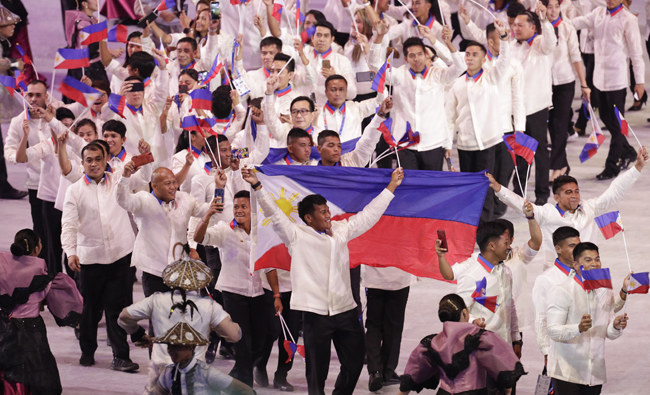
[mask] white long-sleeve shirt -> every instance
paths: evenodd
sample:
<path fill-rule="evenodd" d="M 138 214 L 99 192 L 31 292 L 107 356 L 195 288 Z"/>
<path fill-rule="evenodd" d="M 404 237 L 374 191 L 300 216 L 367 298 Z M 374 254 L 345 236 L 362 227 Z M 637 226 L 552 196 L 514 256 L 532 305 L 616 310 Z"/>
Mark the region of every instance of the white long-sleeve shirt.
<path fill-rule="evenodd" d="M 536 219 L 540 226 L 543 236 L 542 246 L 545 253 L 545 267 L 551 267 L 557 255 L 552 242 L 552 234 L 559 226 L 569 226 L 579 230 L 582 242 L 599 240 L 600 231 L 594 218 L 608 211 L 623 198 L 627 191 L 641 175 L 636 168 L 632 168 L 619 176 L 611 183 L 607 190 L 597 197 L 583 201 L 574 213 L 564 212 L 555 205 L 549 202 L 542 206 L 533 205 Z M 514 209 L 520 209 L 524 203 L 523 198 L 503 186 L 495 195 L 510 207 Z"/>
<path fill-rule="evenodd" d="M 156 276 L 161 276 L 164 268 L 175 260 L 174 255 L 174 246 L 178 243 L 187 244 L 187 228 L 191 216 L 202 217 L 209 208 L 209 203 L 199 203 L 190 195 L 184 192 L 178 191 L 175 200 L 168 203 L 161 201 L 152 193 L 142 191 L 132 194 L 129 187 L 129 178 L 123 178 L 118 182 L 117 193 L 117 203 L 126 210 L 132 213 L 139 230 L 133 249 L 132 262 L 141 270 Z M 178 255 L 181 251 L 176 248 Z"/>
<path fill-rule="evenodd" d="M 362 131 L 361 126 L 363 119 L 375 113 L 375 109 L 380 105 L 383 100 L 383 95 L 379 94 L 376 98 L 367 99 L 360 102 L 347 100 L 340 108 L 335 108 L 327 102 L 321 109 L 317 122 L 318 128 L 324 130 L 332 130 L 338 133 L 342 143 L 356 138 L 361 137 Z"/>
<path fill-rule="evenodd" d="M 618 330 L 613 327 L 614 296 L 611 289 L 601 288 L 587 292 L 572 278 L 566 278 L 562 283 L 551 288 L 548 299 L 547 316 L 547 329 L 551 340 L 547 366 L 549 376 L 561 380 L 579 384 L 593 386 L 602 384 L 606 382 L 605 356 L 605 339 L 614 340 L 622 335 L 622 330 Z M 592 327 L 585 332 L 579 333 L 579 324 L 584 314 L 591 314 Z"/>
<path fill-rule="evenodd" d="M 331 66 L 336 74 L 343 76 L 347 82 L 347 99 L 351 100 L 355 98 L 357 94 L 356 81 L 355 74 L 350 60 L 343 55 L 336 52 L 331 48 L 323 54 L 317 53 L 313 47 L 305 45 L 303 51 L 309 60 L 309 65 L 307 65 L 307 72 L 311 74 L 311 80 L 314 81 L 313 86 L 313 92 L 315 95 L 315 105 L 324 105 L 327 100 L 325 93 L 325 82 L 326 78 L 322 75 L 322 63 L 324 59 L 329 60 Z"/>
<path fill-rule="evenodd" d="M 463 298 L 470 311 L 470 322 L 481 317 L 485 319 L 486 328 L 496 333 L 508 343 L 520 339 L 516 308 L 512 296 L 512 277 L 510 269 L 504 264 L 500 263 L 489 268 L 478 262 L 483 257 L 479 254 L 478 258 L 473 256 L 464 262 L 452 266 L 457 284 L 456 293 Z M 486 277 L 486 291 L 484 297 L 497 296 L 497 306 L 494 313 L 481 304 L 474 302 L 471 295 L 476 289 L 476 283 Z"/>
<path fill-rule="evenodd" d="M 4 155 L 6 160 L 10 163 L 16 163 L 16 156 L 18 147 L 24 133 L 22 125 L 25 118 L 25 110 L 11 120 L 7 136 L 4 142 Z M 30 132 L 28 136 L 28 146 L 33 146 L 44 140 L 51 138 L 50 127 L 46 121 L 42 119 L 30 119 L 29 124 Z M 27 173 L 26 188 L 32 190 L 38 190 L 42 160 L 28 161 L 26 167 Z"/>
<path fill-rule="evenodd" d="M 276 232 L 288 248 L 291 256 L 291 280 L 293 288 L 290 305 L 292 309 L 331 316 L 348 311 L 356 307 L 350 287 L 350 271 L 348 242 L 366 232 L 376 224 L 394 197 L 386 188 L 360 212 L 345 220 L 331 222 L 332 236 L 319 233 L 309 226 L 292 222 L 277 206 L 270 195 L 263 188 L 254 193 L 265 215 L 271 218 Z"/>
<path fill-rule="evenodd" d="M 575 72 L 573 63 L 582 61 L 576 29 L 573 26 L 570 21 L 559 20 L 558 28 L 558 42 L 553 53 L 552 70 L 552 82 L 554 86 L 570 83 L 575 81 Z"/>
<path fill-rule="evenodd" d="M 645 79 L 645 64 L 643 58 L 643 47 L 636 17 L 623 6 L 613 17 L 605 7 L 598 7 L 585 16 L 574 18 L 572 21 L 576 29 L 592 29 L 594 33 L 594 49 L 595 59 L 593 79 L 594 86 L 602 91 L 612 91 L 625 89 L 629 86 L 627 58 L 631 61 L 634 71 L 635 83 L 644 85 Z"/>
<path fill-rule="evenodd" d="M 68 256 L 77 255 L 81 264 L 110 264 L 132 252 L 135 238 L 127 212 L 116 201 L 117 184 L 123 180 L 120 175 L 107 172 L 99 184 L 85 176 L 67 188 L 61 221 L 62 225 L 61 240 L 63 250 Z"/>

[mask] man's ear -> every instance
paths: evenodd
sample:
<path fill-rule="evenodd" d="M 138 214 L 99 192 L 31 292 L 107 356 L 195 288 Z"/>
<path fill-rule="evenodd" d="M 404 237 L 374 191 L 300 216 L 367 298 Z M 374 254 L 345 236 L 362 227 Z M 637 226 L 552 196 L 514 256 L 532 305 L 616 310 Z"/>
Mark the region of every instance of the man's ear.
<path fill-rule="evenodd" d="M 308 225 L 310 225 L 313 220 L 313 215 L 311 214 L 305 214 L 304 218 L 304 222 Z"/>

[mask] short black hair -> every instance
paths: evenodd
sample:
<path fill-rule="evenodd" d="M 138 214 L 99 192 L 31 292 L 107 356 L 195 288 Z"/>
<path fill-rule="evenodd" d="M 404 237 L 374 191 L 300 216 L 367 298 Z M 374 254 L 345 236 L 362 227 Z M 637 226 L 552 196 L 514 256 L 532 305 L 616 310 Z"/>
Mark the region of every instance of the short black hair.
<path fill-rule="evenodd" d="M 557 177 L 556 177 L 552 185 L 553 194 L 558 194 L 562 186 L 563 186 L 570 183 L 574 183 L 578 186 L 578 182 L 574 177 L 567 175 L 561 175 Z"/>
<path fill-rule="evenodd" d="M 318 134 L 317 141 L 318 146 L 322 146 L 322 144 L 324 144 L 326 138 L 329 137 L 336 137 L 340 142 L 340 137 L 338 133 L 332 130 L 326 130 L 323 130 Z"/>
<path fill-rule="evenodd" d="M 234 199 L 241 198 L 246 198 L 250 199 L 250 192 L 247 190 L 241 190 L 234 194 L 233 200 Z"/>
<path fill-rule="evenodd" d="M 110 95 L 111 91 L 110 84 L 105 80 L 102 79 L 92 80 L 92 87 L 100 90 L 104 92 L 108 95 Z"/>
<path fill-rule="evenodd" d="M 313 100 L 306 96 L 298 96 L 292 100 L 290 107 L 290 109 L 292 109 L 294 104 L 301 101 L 307 101 L 309 104 L 310 111 L 315 111 L 315 106 Z"/>
<path fill-rule="evenodd" d="M 179 77 L 183 75 L 187 75 L 188 76 L 194 80 L 198 82 L 199 80 L 199 75 L 197 70 L 187 68 L 189 69 L 182 69 L 179 74 Z"/>
<path fill-rule="evenodd" d="M 582 242 L 578 244 L 577 244 L 573 251 L 573 255 L 574 261 L 578 262 L 577 261 L 584 251 L 594 251 L 599 252 L 597 245 L 591 242 Z"/>
<path fill-rule="evenodd" d="M 552 235 L 553 245 L 556 246 L 560 244 L 564 240 L 575 237 L 580 237 L 580 232 L 576 229 L 572 227 L 568 226 L 561 226 L 554 231 Z"/>
<path fill-rule="evenodd" d="M 126 127 L 124 123 L 118 120 L 112 119 L 107 121 L 102 125 L 102 135 L 105 131 L 109 131 L 114 132 L 118 134 L 123 138 L 125 137 L 126 133 Z"/>
<path fill-rule="evenodd" d="M 333 25 L 329 21 L 325 20 L 323 21 L 318 21 L 315 25 L 316 29 L 318 27 L 323 27 L 329 29 L 332 37 L 334 37 L 336 34 L 336 30 Z"/>
<path fill-rule="evenodd" d="M 290 56 L 286 54 L 279 52 L 274 56 L 274 61 L 282 61 L 287 63 L 286 68 L 288 72 L 294 72 L 295 70 L 295 63 L 294 59 Z"/>
<path fill-rule="evenodd" d="M 439 305 L 438 316 L 441 322 L 445 322 L 449 321 L 454 322 L 459 322 L 460 320 L 462 311 L 467 307 L 462 297 L 456 294 L 447 294 L 440 300 Z"/>
<path fill-rule="evenodd" d="M 326 17 L 325 16 L 321 11 L 314 9 L 310 10 L 305 14 L 305 17 L 309 15 L 312 15 L 317 22 L 318 23 L 327 21 Z"/>
<path fill-rule="evenodd" d="M 327 204 L 327 200 L 323 196 L 319 194 L 313 194 L 307 196 L 301 200 L 298 204 L 298 213 L 300 218 L 306 223 L 305 216 L 309 214 L 313 214 L 315 210 L 315 205 L 322 205 Z"/>
<path fill-rule="evenodd" d="M 283 44 L 281 40 L 280 39 L 273 36 L 269 36 L 264 38 L 260 41 L 259 47 L 260 51 L 263 47 L 275 45 L 278 51 L 282 51 Z"/>
<path fill-rule="evenodd" d="M 212 113 L 218 118 L 225 118 L 229 115 L 232 110 L 232 100 L 230 97 L 231 86 L 227 85 L 221 85 L 214 90 L 212 94 Z"/>
<path fill-rule="evenodd" d="M 96 140 L 89 143 L 82 148 L 81 154 L 81 158 L 83 159 L 86 151 L 97 151 L 101 152 L 102 156 L 102 158 L 105 157 L 107 151 L 106 150 L 104 146 L 99 143 L 100 142 Z"/>
<path fill-rule="evenodd" d="M 339 80 L 341 80 L 345 82 L 347 88 L 348 84 L 348 83 L 346 79 L 342 75 L 336 74 L 334 74 L 330 76 L 325 80 L 325 88 L 327 88 L 329 83 L 332 81 Z"/>
<path fill-rule="evenodd" d="M 494 23 L 491 23 L 486 26 L 486 39 L 489 39 L 491 34 L 496 31 L 496 27 Z"/>
<path fill-rule="evenodd" d="M 514 18 L 521 13 L 526 11 L 525 7 L 520 3 L 517 1 L 511 1 L 508 7 L 507 12 L 507 17 L 510 18 Z"/>
<path fill-rule="evenodd" d="M 39 79 L 35 79 L 31 81 L 26 85 L 28 86 L 40 84 L 41 85 L 45 88 L 47 94 L 47 85 L 45 81 Z"/>
<path fill-rule="evenodd" d="M 96 134 L 97 132 L 97 128 L 96 124 L 93 120 L 88 118 L 84 118 L 77 122 L 77 123 L 74 130 L 76 135 L 76 131 L 80 128 L 84 126 L 89 126 L 93 129 Z"/>
<path fill-rule="evenodd" d="M 469 48 L 467 47 L 474 46 L 479 47 L 481 51 L 485 54 L 487 53 L 487 51 L 484 45 L 478 42 L 474 41 L 470 41 L 466 44 L 465 48 Z"/>
<path fill-rule="evenodd" d="M 133 53 L 129 58 L 127 62 L 127 66 L 130 66 L 132 70 L 138 70 L 139 76 L 143 79 L 150 77 L 153 72 L 155 68 L 155 62 L 154 57 L 150 54 L 144 51 L 139 51 Z"/>
<path fill-rule="evenodd" d="M 291 145 L 296 140 L 302 138 L 308 138 L 310 142 L 310 145 L 314 145 L 310 134 L 303 129 L 295 127 L 291 129 L 287 135 L 287 145 Z"/>
<path fill-rule="evenodd" d="M 178 44 L 185 43 L 189 43 L 191 46 L 193 51 L 195 51 L 199 48 L 195 39 L 190 37 L 183 37 L 178 41 L 177 46 L 178 48 Z"/>
<path fill-rule="evenodd" d="M 106 141 L 102 139 L 97 139 L 92 141 L 88 144 L 93 143 L 95 143 L 101 146 L 104 150 L 105 155 L 108 155 L 110 152 L 110 147 Z"/>
<path fill-rule="evenodd" d="M 75 119 L 74 113 L 69 109 L 65 107 L 60 107 L 56 109 L 56 113 L 55 116 L 57 120 L 61 121 L 66 118 Z"/>
<path fill-rule="evenodd" d="M 503 224 L 506 228 L 509 233 L 510 237 L 514 237 L 514 226 L 512 222 L 508 220 L 501 218 L 497 219 L 496 218 L 495 222 Z"/>
<path fill-rule="evenodd" d="M 489 243 L 499 239 L 507 230 L 507 226 L 502 223 L 493 221 L 491 222 L 486 222 L 482 224 L 478 227 L 476 235 L 476 239 L 479 249 L 481 253 L 485 252 Z"/>
<path fill-rule="evenodd" d="M 405 57 L 407 56 L 408 52 L 409 47 L 417 46 L 421 47 L 424 52 L 425 50 L 425 45 L 422 39 L 418 37 L 410 37 L 404 41 L 403 46 L 403 53 Z"/>

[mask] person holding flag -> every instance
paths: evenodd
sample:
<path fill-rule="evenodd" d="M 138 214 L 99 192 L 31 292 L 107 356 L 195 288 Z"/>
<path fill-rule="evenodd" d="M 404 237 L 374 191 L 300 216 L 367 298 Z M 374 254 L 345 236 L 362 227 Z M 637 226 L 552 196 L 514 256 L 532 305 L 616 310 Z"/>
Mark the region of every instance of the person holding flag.
<path fill-rule="evenodd" d="M 308 389 L 310 394 L 323 394 L 329 366 L 331 344 L 333 340 L 342 366 L 333 392 L 345 394 L 353 393 L 363 366 L 364 345 L 363 332 L 358 316 L 350 285 L 348 243 L 374 226 L 393 199 L 395 190 L 402 182 L 404 175 L 403 169 L 399 168 L 394 171 L 386 188 L 359 213 L 344 221 L 331 221 L 327 202 L 321 195 L 309 195 L 300 202 L 298 210 L 304 224 L 295 224 L 281 211 L 259 182 L 253 169 L 246 168 L 242 170 L 242 178 L 250 184 L 265 215 L 271 218 L 275 230 L 289 249 L 291 256 L 291 280 L 293 288 L 290 305 L 293 310 L 303 311 L 303 331 L 306 352 Z"/>
<path fill-rule="evenodd" d="M 597 245 L 589 242 L 582 242 L 575 246 L 573 253 L 574 266 L 576 273 L 574 278 L 567 278 L 559 284 L 551 288 L 549 294 L 547 312 L 547 328 L 550 340 L 547 368 L 549 376 L 553 378 L 553 385 L 557 395 L 576 394 L 600 394 L 606 379 L 605 354 L 605 339 L 615 340 L 621 336 L 627 324 L 628 318 L 626 313 L 612 318 L 616 306 L 608 270 L 601 269 L 601 262 Z M 629 276 L 623 281 L 623 289 L 627 289 L 629 282 Z M 604 274 L 590 275 L 590 271 L 597 272 L 604 271 Z"/>

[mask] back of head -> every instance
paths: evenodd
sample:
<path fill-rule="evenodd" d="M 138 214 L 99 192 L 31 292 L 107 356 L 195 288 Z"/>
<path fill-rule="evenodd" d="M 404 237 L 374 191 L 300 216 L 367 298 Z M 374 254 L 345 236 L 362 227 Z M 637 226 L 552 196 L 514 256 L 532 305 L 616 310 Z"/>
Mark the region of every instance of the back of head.
<path fill-rule="evenodd" d="M 564 240 L 575 237 L 580 237 L 580 232 L 574 228 L 569 226 L 563 226 L 558 228 L 554 231 L 552 235 L 553 241 L 553 245 L 556 246 L 560 244 Z"/>
<path fill-rule="evenodd" d="M 318 10 L 312 9 L 313 10 L 309 10 L 305 15 L 305 16 L 310 15 L 312 15 L 317 22 L 318 23 L 322 22 L 326 22 L 327 20 L 325 16 L 322 12 Z"/>
<path fill-rule="evenodd" d="M 505 224 L 497 222 L 486 222 L 478 227 L 476 235 L 476 240 L 479 247 L 481 253 L 485 252 L 489 243 L 497 240 L 508 230 Z"/>
<path fill-rule="evenodd" d="M 155 68 L 155 61 L 152 55 L 144 51 L 135 52 L 129 57 L 127 65 L 133 70 L 137 69 L 141 78 L 145 79 L 151 76 Z"/>
<path fill-rule="evenodd" d="M 507 12 L 507 17 L 510 18 L 516 18 L 516 16 L 526 11 L 526 9 L 522 4 L 517 1 L 512 1 L 508 7 Z"/>
<path fill-rule="evenodd" d="M 492 33 L 496 31 L 496 27 L 495 27 L 494 23 L 491 23 L 486 26 L 486 39 L 489 39 L 492 34 Z"/>
<path fill-rule="evenodd" d="M 60 107 L 56 109 L 56 114 L 55 116 L 57 120 L 61 121 L 64 119 L 75 119 L 73 112 L 69 109 L 65 107 Z"/>
<path fill-rule="evenodd" d="M 580 256 L 586 251 L 594 251 L 598 252 L 599 251 L 598 246 L 591 242 L 582 242 L 578 244 L 577 244 L 573 251 L 573 257 L 575 262 L 577 262 Z"/>
<path fill-rule="evenodd" d="M 105 122 L 102 126 L 102 133 L 108 131 L 114 132 L 118 134 L 123 138 L 125 137 L 126 133 L 126 127 L 124 123 L 118 120 L 113 119 Z"/>
<path fill-rule="evenodd" d="M 554 179 L 552 187 L 553 193 L 554 194 L 558 194 L 563 186 L 570 183 L 575 183 L 577 186 L 578 184 L 577 180 L 573 177 L 568 175 L 560 175 Z"/>
<path fill-rule="evenodd" d="M 321 195 L 317 194 L 313 194 L 307 196 L 301 200 L 298 204 L 298 213 L 300 218 L 306 223 L 305 218 L 306 214 L 313 214 L 315 209 L 315 205 L 322 205 L 327 204 L 327 200 Z"/>
<path fill-rule="evenodd" d="M 18 257 L 23 256 L 31 255 L 36 247 L 37 247 L 40 240 L 39 236 L 31 229 L 25 228 L 16 233 L 14 240 L 10 248 L 11 254 Z"/>
<path fill-rule="evenodd" d="M 458 322 L 460 321 L 462 312 L 466 307 L 464 300 L 459 295 L 455 294 L 448 294 L 443 297 L 440 301 L 439 305 L 438 316 L 441 322 L 448 322 L 446 321 Z"/>
<path fill-rule="evenodd" d="M 232 109 L 232 101 L 230 97 L 230 93 L 231 89 L 229 85 L 221 85 L 213 92 L 212 97 L 212 111 L 214 115 L 218 118 L 226 118 L 230 113 Z"/>
<path fill-rule="evenodd" d="M 340 137 L 338 133 L 332 130 L 327 130 L 327 129 L 322 131 L 318 134 L 317 143 L 319 147 L 323 145 L 327 137 L 334 137 L 340 140 Z"/>

